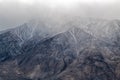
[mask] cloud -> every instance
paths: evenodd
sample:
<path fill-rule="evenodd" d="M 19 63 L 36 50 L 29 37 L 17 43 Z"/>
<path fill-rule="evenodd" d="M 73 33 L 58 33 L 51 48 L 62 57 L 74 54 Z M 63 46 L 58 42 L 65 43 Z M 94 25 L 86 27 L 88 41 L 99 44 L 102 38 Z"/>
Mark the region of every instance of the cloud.
<path fill-rule="evenodd" d="M 0 25 L 5 26 L 6 27 L 2 27 L 0 26 L 0 30 L 16 26 L 25 22 L 33 18 L 36 18 L 40 16 L 46 16 L 50 15 L 54 17 L 54 15 L 60 14 L 80 16 L 83 17 L 103 18 L 108 19 L 120 19 L 120 1 L 118 0 L 0 0 Z"/>

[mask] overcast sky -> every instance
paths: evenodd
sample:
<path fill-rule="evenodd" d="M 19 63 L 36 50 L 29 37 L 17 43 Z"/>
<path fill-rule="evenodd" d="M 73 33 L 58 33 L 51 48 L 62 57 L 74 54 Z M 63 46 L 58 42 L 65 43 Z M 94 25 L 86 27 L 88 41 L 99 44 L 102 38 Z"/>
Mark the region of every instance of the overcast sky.
<path fill-rule="evenodd" d="M 120 19 L 120 0 L 0 0 L 0 30 L 1 30 L 15 26 L 23 23 L 33 18 L 40 16 L 45 16 L 53 13 L 59 14 L 63 13 L 61 14 L 71 15 L 75 15 L 83 17 L 103 18 L 108 19 Z M 54 18 L 54 15 L 53 16 Z"/>

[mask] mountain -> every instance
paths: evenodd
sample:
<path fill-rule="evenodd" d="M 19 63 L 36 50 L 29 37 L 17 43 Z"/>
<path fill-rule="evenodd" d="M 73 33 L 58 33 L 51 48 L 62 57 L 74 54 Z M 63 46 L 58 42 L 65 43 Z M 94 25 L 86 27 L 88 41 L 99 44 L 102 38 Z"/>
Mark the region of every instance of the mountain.
<path fill-rule="evenodd" d="M 120 28 L 120 21 L 118 20 L 113 20 L 91 19 L 73 18 L 71 19 L 65 19 L 65 21 L 60 22 L 64 19 L 54 20 L 32 20 L 19 26 L 15 28 L 4 31 L 1 32 L 0 37 L 0 79 L 3 80 L 119 80 L 120 78 L 119 68 L 120 64 L 120 32 L 119 34 Z"/>

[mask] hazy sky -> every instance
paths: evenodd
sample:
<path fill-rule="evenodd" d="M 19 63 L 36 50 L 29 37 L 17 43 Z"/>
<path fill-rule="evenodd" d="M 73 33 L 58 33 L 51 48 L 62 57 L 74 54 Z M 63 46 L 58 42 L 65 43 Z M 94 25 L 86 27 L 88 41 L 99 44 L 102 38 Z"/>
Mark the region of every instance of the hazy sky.
<path fill-rule="evenodd" d="M 33 18 L 40 16 L 46 16 L 50 15 L 54 13 L 55 14 L 59 14 L 74 15 L 84 17 L 102 18 L 109 19 L 120 19 L 120 0 L 0 0 L 0 30 L 1 30 L 12 27 L 23 23 Z M 54 18 L 54 15 L 53 16 Z"/>

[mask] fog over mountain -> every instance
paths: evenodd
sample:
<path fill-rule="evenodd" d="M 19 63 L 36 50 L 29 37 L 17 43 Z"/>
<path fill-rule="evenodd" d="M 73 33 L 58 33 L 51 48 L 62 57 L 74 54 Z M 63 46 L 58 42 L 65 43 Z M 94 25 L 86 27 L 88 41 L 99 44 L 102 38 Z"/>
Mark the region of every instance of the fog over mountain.
<path fill-rule="evenodd" d="M 0 80 L 120 80 L 120 19 L 120 0 L 0 0 Z"/>
<path fill-rule="evenodd" d="M 89 17 L 97 18 L 112 19 L 120 19 L 120 5 L 119 7 L 120 1 L 118 0 L 73 0 L 75 1 L 71 0 L 0 0 L 0 30 L 6 29 L 9 28 L 14 27 L 30 20 L 36 17 L 43 16 L 48 16 L 61 15 L 68 16 L 74 15 L 72 16 Z"/>

